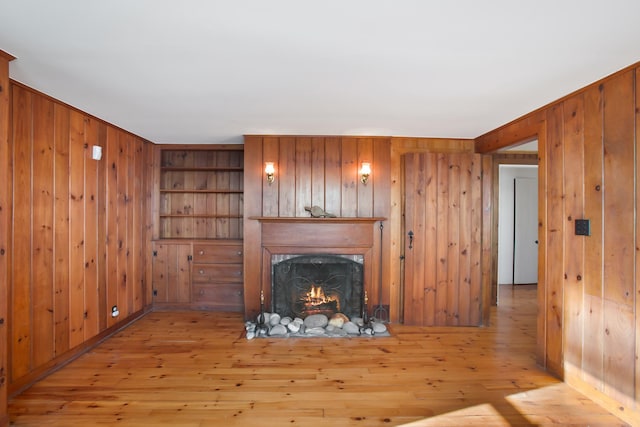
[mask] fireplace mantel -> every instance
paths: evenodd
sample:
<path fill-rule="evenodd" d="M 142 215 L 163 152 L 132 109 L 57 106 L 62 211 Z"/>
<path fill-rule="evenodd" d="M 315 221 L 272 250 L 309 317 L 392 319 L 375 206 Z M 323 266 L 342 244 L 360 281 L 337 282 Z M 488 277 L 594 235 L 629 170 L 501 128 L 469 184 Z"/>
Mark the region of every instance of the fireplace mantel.
<path fill-rule="evenodd" d="M 262 222 L 269 222 L 278 223 L 282 222 L 289 223 L 347 223 L 373 222 L 384 221 L 387 219 L 383 217 L 335 217 L 325 218 L 303 217 L 270 217 L 259 216 L 255 217 L 249 217 L 250 220 L 256 220 Z"/>
<path fill-rule="evenodd" d="M 262 292 L 268 308 L 271 300 L 271 257 L 275 254 L 313 254 L 362 255 L 364 260 L 364 288 L 370 292 L 373 285 L 373 273 L 372 265 L 380 248 L 376 223 L 386 221 L 384 217 L 347 217 L 325 218 L 299 217 L 270 217 L 254 216 L 247 219 L 259 222 L 261 260 L 260 265 L 246 265 L 245 268 L 259 270 L 260 283 L 245 280 L 245 299 L 249 316 L 256 315 L 257 302 Z"/>

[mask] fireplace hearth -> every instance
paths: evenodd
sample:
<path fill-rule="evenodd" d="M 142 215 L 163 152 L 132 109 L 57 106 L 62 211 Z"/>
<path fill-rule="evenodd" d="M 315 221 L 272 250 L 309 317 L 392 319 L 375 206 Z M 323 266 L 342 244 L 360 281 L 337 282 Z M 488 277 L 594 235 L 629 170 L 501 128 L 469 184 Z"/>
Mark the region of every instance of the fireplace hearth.
<path fill-rule="evenodd" d="M 323 314 L 329 317 L 337 313 L 342 313 L 351 319 L 363 315 L 363 284 L 364 278 L 363 259 L 362 255 L 308 254 L 272 255 L 272 292 L 271 308 L 272 312 L 278 313 L 283 317 L 299 318 L 303 319 L 310 315 Z"/>

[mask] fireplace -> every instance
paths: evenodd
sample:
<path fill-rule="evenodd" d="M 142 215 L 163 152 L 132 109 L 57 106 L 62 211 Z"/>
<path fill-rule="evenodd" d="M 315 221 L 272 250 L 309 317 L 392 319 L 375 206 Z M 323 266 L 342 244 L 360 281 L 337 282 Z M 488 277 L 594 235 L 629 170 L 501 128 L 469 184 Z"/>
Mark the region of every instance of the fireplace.
<path fill-rule="evenodd" d="M 287 254 L 281 255 L 275 254 L 271 256 L 272 275 L 271 300 L 272 312 L 293 318 L 297 317 L 302 318 L 315 314 L 324 314 L 329 317 L 337 313 L 342 313 L 351 318 L 361 316 L 363 307 L 364 259 L 363 255 L 299 254 Z"/>
<path fill-rule="evenodd" d="M 273 266 L 300 257 L 312 257 L 289 262 L 281 266 L 297 271 L 301 268 L 298 261 L 308 261 L 312 259 L 321 259 L 322 263 L 315 263 L 318 270 L 322 271 L 331 263 L 340 271 L 339 276 L 348 273 L 359 277 L 346 285 L 348 289 L 337 292 L 333 284 L 337 277 L 317 277 L 307 281 L 304 293 L 315 292 L 308 298 L 325 306 L 316 306 L 315 310 L 333 310 L 330 302 L 324 301 L 336 295 L 326 295 L 338 293 L 336 304 L 340 303 L 340 310 L 349 305 L 348 313 L 357 317 L 362 316 L 363 298 L 365 294 L 369 297 L 369 308 L 378 303 L 379 292 L 372 292 L 373 286 L 379 283 L 379 270 L 372 268 L 380 258 L 378 240 L 378 228 L 374 228 L 374 224 L 386 220 L 379 217 L 360 218 L 258 217 L 249 217 L 246 223 L 245 235 L 257 235 L 259 244 L 249 244 L 245 239 L 244 274 L 245 320 L 256 319 L 261 312 L 266 311 L 278 312 L 286 298 L 286 305 L 292 306 L 292 301 L 300 298 L 274 284 L 274 273 Z M 294 314 L 301 309 L 288 308 L 283 315 Z M 318 289 L 318 281 L 322 283 L 322 295 Z M 296 289 L 303 288 L 299 283 L 306 283 L 300 280 Z M 315 279 L 315 290 L 311 286 Z"/>

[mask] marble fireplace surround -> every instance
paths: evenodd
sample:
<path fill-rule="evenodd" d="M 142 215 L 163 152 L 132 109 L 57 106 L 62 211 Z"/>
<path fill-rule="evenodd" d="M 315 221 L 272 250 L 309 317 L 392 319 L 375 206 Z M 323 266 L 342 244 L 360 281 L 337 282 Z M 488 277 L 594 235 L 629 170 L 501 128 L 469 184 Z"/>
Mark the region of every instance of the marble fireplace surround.
<path fill-rule="evenodd" d="M 262 259 L 261 260 L 261 278 L 260 289 L 263 293 L 265 310 L 269 311 L 271 307 L 271 264 L 273 255 L 327 254 L 354 255 L 361 255 L 363 260 L 364 278 L 364 289 L 369 298 L 369 311 L 377 302 L 374 297 L 378 294 L 374 291 L 373 274 L 374 266 L 378 265 L 377 251 L 381 250 L 379 240 L 379 223 L 387 219 L 379 217 L 356 218 L 352 217 L 330 218 L 290 217 L 252 217 L 248 219 L 258 221 L 260 225 Z M 245 282 L 245 296 L 250 292 L 255 293 L 253 289 L 248 289 Z M 255 298 L 260 298 L 260 293 L 256 293 Z"/>

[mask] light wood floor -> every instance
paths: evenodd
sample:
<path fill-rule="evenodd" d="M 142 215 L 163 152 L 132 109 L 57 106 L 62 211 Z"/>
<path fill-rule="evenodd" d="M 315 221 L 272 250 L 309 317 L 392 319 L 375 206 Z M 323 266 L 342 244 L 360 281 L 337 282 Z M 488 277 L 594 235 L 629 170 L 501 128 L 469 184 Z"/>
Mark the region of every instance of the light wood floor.
<path fill-rule="evenodd" d="M 492 326 L 484 328 L 423 328 L 392 325 L 393 337 L 353 338 L 244 339 L 242 319 L 239 315 L 201 312 L 154 312 L 10 401 L 10 419 L 14 426 L 80 426 L 105 425 L 132 426 L 257 426 L 550 426 L 569 425 L 612 426 L 625 424 L 576 391 L 537 368 L 535 362 L 535 287 L 501 287 L 500 306 L 492 315 Z"/>

